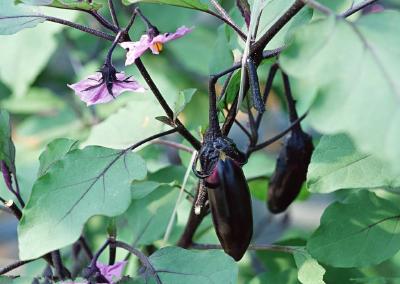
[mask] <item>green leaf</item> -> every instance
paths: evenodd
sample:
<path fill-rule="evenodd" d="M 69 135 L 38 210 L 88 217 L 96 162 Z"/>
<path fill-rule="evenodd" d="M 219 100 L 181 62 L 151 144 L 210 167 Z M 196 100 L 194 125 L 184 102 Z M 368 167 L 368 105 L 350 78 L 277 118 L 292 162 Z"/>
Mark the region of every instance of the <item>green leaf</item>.
<path fill-rule="evenodd" d="M 147 196 L 147 195 L 151 193 L 162 185 L 164 184 L 153 181 L 134 181 L 131 186 L 131 189 L 132 199 L 140 199 Z"/>
<path fill-rule="evenodd" d="M 54 111 L 62 108 L 65 104 L 60 98 L 47 89 L 37 88 L 34 87 L 29 89 L 29 91 L 26 96 L 22 97 L 18 97 L 12 96 L 7 99 L 2 101 L 2 107 L 8 111 L 15 114 L 28 114 L 43 113 L 54 112 Z"/>
<path fill-rule="evenodd" d="M 183 110 L 184 110 L 186 106 L 191 100 L 194 94 L 196 93 L 197 89 L 192 89 L 194 88 L 190 89 L 187 89 L 179 92 L 179 93 L 174 104 L 174 121 L 178 116 Z"/>
<path fill-rule="evenodd" d="M 199 0 L 122 0 L 122 2 L 126 5 L 128 5 L 136 3 L 147 3 L 162 4 L 175 6 L 192 9 L 203 11 L 208 11 L 208 7 L 203 1 Z"/>
<path fill-rule="evenodd" d="M 47 172 L 53 164 L 64 157 L 68 153 L 78 148 L 78 141 L 64 138 L 60 138 L 54 140 L 47 145 L 45 150 L 41 154 L 39 158 L 40 164 L 38 173 L 38 177 L 40 177 L 47 173 Z"/>
<path fill-rule="evenodd" d="M 166 185 L 161 185 L 154 191 L 141 199 L 133 200 L 129 208 L 122 216 L 118 217 L 118 232 L 125 230 L 126 237 L 128 238 L 137 245 L 148 245 L 162 238 L 166 230 L 168 223 L 173 211 L 179 192 L 178 190 Z"/>
<path fill-rule="evenodd" d="M 143 139 L 144 138 L 160 132 L 163 127 L 162 123 L 153 118 L 164 113 L 160 106 L 152 97 L 148 96 L 140 97 L 140 94 L 133 94 L 136 96 L 135 100 L 127 104 L 126 107 L 120 109 L 114 114 L 109 116 L 107 119 L 93 127 L 85 145 L 97 145 L 115 148 L 125 148 Z"/>
<path fill-rule="evenodd" d="M 326 209 L 321 219 L 321 223 L 319 227 L 310 238 L 307 244 L 307 250 L 314 258 L 323 263 L 336 267 L 363 267 L 377 264 L 395 255 L 400 248 L 400 228 L 399 224 L 400 214 L 400 209 L 398 205 L 394 203 L 377 196 L 373 193 L 366 191 L 359 191 L 351 195 L 343 202 L 335 202 Z"/>
<path fill-rule="evenodd" d="M 400 175 L 395 175 L 391 173 L 390 166 L 386 163 L 381 161 L 374 155 L 360 153 L 355 147 L 350 139 L 343 134 L 332 136 L 323 136 L 313 154 L 308 171 L 307 184 L 310 191 L 318 193 L 328 193 L 339 189 L 384 188 L 392 189 L 400 186 Z"/>
<path fill-rule="evenodd" d="M 176 247 L 167 247 L 159 250 L 150 256 L 150 262 L 158 273 L 162 283 L 167 284 L 185 284 L 189 283 L 193 284 L 216 283 L 233 284 L 237 283 L 237 277 L 238 269 L 236 264 L 233 259 L 221 251 L 214 250 L 206 251 L 191 251 Z"/>
<path fill-rule="evenodd" d="M 227 26 L 224 24 L 218 28 L 217 34 L 217 38 L 214 45 L 213 52 L 209 66 L 209 70 L 210 74 L 215 74 L 220 72 L 232 66 L 234 60 L 232 51 L 229 45 L 227 34 L 229 30 L 227 32 Z"/>
<path fill-rule="evenodd" d="M 268 270 L 270 271 L 258 275 L 249 282 L 249 284 L 298 284 L 299 282 L 297 281 L 296 274 L 296 270 L 294 269 L 286 269 L 288 270 L 280 271 L 274 271 Z"/>
<path fill-rule="evenodd" d="M 0 62 L 2 62 L 2 68 L 0 68 L 0 80 L 9 87 L 15 96 L 24 96 L 27 92 L 29 87 L 35 80 L 39 74 L 46 65 L 57 45 L 56 40 L 54 36 L 60 32 L 64 27 L 63 25 L 49 24 L 44 25 L 40 25 L 34 29 L 26 29 L 0 42 Z M 74 11 L 58 11 L 52 15 L 68 20 L 73 21 L 78 12 Z M 4 1 L 0 1 L 0 15 L 3 11 L 2 6 Z M 2 22 L 0 18 L 0 27 Z"/>
<path fill-rule="evenodd" d="M 36 258 L 48 252 L 71 244 L 79 238 L 84 224 L 89 218 L 95 215 L 104 215 L 112 217 L 122 214 L 129 206 L 131 201 L 130 187 L 132 180 L 145 178 L 146 173 L 146 166 L 142 158 L 133 152 L 119 151 L 101 147 L 91 146 L 80 150 L 75 150 L 69 153 L 62 159 L 53 164 L 46 174 L 38 179 L 33 187 L 31 196 L 23 211 L 23 215 L 18 228 L 18 234 L 20 254 L 20 259 L 29 259 Z M 48 237 L 51 231 L 51 238 Z"/>
<path fill-rule="evenodd" d="M 39 13 L 36 12 L 28 8 L 23 5 L 15 5 L 13 0 L 2 0 L 0 3 L 0 35 L 10 35 L 16 33 L 21 30 L 27 28 L 31 28 L 45 21 L 44 17 L 39 17 Z"/>
<path fill-rule="evenodd" d="M 308 118 L 313 127 L 325 134 L 347 133 L 361 152 L 370 153 L 390 162 L 390 166 L 399 171 L 400 143 L 400 86 L 398 78 L 400 71 L 400 53 L 393 47 L 400 45 L 400 13 L 395 11 L 386 11 L 381 13 L 370 14 L 362 17 L 355 23 L 349 22 L 343 19 L 332 17 L 314 22 L 297 31 L 292 45 L 281 54 L 280 63 L 284 70 L 290 75 L 315 87 L 319 91 L 310 93 L 314 102 L 310 111 Z"/>
<path fill-rule="evenodd" d="M 99 1 L 81 0 L 15 0 L 16 3 L 23 3 L 28 5 L 43 6 L 47 6 L 56 8 L 77 10 L 94 11 L 99 10 L 102 6 L 103 5 L 97 2 Z"/>
<path fill-rule="evenodd" d="M 303 249 L 298 248 L 293 255 L 295 261 L 298 268 L 298 280 L 303 284 L 325 284 L 323 277 L 325 273 L 325 269 L 314 259 Z"/>
<path fill-rule="evenodd" d="M 15 147 L 11 138 L 11 126 L 9 113 L 5 111 L 0 109 L 0 160 L 4 161 L 8 167 L 12 172 L 15 171 Z"/>
<path fill-rule="evenodd" d="M 265 153 L 257 152 L 253 154 L 252 154 L 249 159 L 247 163 L 243 166 L 243 170 L 245 175 L 247 179 L 252 179 L 262 177 L 270 177 L 274 171 L 275 169 L 275 160 L 271 158 L 267 155 Z"/>

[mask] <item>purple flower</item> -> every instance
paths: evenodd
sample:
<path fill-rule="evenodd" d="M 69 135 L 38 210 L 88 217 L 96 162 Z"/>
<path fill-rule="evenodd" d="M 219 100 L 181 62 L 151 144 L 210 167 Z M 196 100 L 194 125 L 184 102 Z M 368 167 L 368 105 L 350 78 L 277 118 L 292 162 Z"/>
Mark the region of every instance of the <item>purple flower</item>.
<path fill-rule="evenodd" d="M 116 72 L 115 68 L 111 65 L 110 66 L 104 65 L 102 69 L 98 72 L 77 83 L 68 86 L 75 91 L 76 95 L 78 95 L 82 101 L 86 102 L 87 106 L 102 103 L 106 103 L 114 99 L 125 91 L 144 92 L 145 90 L 137 81 L 127 76 L 122 72 Z"/>
<path fill-rule="evenodd" d="M 122 276 L 123 269 L 124 269 L 127 263 L 127 261 L 123 261 L 119 262 L 114 263 L 116 264 L 110 265 L 106 265 L 99 262 L 96 263 L 97 268 L 99 269 L 101 274 L 110 282 L 108 283 L 114 283 L 113 281 L 119 280 Z"/>
<path fill-rule="evenodd" d="M 175 33 L 168 33 L 152 35 L 152 33 L 148 33 L 141 36 L 140 40 L 136 42 L 124 42 L 120 44 L 124 49 L 127 49 L 127 57 L 125 65 L 133 64 L 135 60 L 141 56 L 147 49 L 151 50 L 153 54 L 159 54 L 163 48 L 163 44 L 169 41 L 177 39 L 192 31 L 192 29 L 183 26 L 178 28 Z"/>

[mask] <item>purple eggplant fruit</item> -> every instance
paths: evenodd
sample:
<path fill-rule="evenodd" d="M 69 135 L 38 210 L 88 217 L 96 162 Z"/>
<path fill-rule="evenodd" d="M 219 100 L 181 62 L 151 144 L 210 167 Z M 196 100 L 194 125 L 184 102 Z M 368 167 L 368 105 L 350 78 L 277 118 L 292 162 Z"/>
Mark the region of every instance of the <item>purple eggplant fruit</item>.
<path fill-rule="evenodd" d="M 308 134 L 304 133 L 300 128 L 295 131 L 292 131 L 291 135 L 285 143 L 279 155 L 275 171 L 270 182 L 268 194 L 268 208 L 273 213 L 280 213 L 286 210 L 291 203 L 296 199 L 306 178 L 308 166 L 310 162 L 313 150 L 312 138 Z"/>
<path fill-rule="evenodd" d="M 220 242 L 225 252 L 237 261 L 241 259 L 245 253 L 252 238 L 253 228 L 251 198 L 247 182 L 241 167 L 236 162 L 229 158 L 224 160 L 220 159 L 214 169 L 213 174 L 206 179 L 206 185 L 208 189 L 208 197 L 210 205 L 214 227 Z"/>

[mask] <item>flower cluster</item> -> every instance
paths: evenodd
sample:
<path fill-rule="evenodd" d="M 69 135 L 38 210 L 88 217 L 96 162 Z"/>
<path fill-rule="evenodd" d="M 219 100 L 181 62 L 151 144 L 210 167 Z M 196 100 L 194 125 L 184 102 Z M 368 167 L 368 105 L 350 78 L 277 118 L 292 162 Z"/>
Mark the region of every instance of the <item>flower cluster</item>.
<path fill-rule="evenodd" d="M 117 97 L 126 91 L 139 92 L 144 92 L 146 89 L 130 76 L 126 76 L 124 72 L 118 72 L 112 64 L 111 61 L 111 55 L 119 38 L 117 36 L 116 40 L 110 50 L 110 53 L 102 69 L 79 82 L 68 86 L 75 91 L 75 93 L 87 106 L 109 102 Z M 191 31 L 188 27 L 183 26 L 178 28 L 175 33 L 168 33 L 160 34 L 157 29 L 150 29 L 146 34 L 142 35 L 139 41 L 133 42 L 124 42 L 120 43 L 120 46 L 127 50 L 126 61 L 125 65 L 131 65 L 149 48 L 153 54 L 159 54 L 163 49 L 163 44 L 172 40 L 178 39 Z"/>

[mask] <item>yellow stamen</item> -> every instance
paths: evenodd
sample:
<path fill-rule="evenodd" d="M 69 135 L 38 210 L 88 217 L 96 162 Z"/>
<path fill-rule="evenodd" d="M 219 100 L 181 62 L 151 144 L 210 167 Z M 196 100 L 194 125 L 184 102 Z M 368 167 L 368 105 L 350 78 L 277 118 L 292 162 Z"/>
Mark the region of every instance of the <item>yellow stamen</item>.
<path fill-rule="evenodd" d="M 153 48 L 156 50 L 158 51 L 156 52 L 161 52 L 163 49 L 163 44 L 159 42 L 157 42 L 153 44 Z"/>

